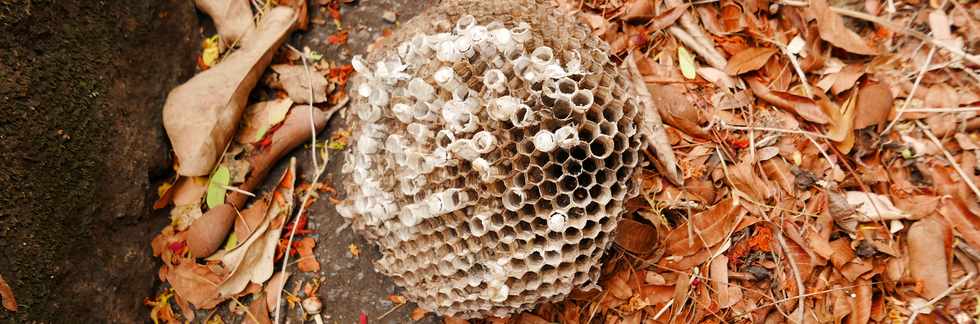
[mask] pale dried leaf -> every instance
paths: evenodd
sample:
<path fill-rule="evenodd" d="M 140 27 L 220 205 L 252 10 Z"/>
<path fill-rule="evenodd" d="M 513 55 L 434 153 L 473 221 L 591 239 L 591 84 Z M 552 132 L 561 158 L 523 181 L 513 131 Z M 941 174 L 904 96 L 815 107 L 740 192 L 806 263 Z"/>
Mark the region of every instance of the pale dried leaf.
<path fill-rule="evenodd" d="M 202 309 L 211 309 L 222 301 L 219 295 L 217 288 L 218 283 L 222 280 L 221 276 L 213 272 L 210 268 L 196 263 L 191 260 L 186 260 L 170 270 L 167 274 L 167 280 L 174 289 L 176 293 L 196 307 Z"/>
<path fill-rule="evenodd" d="M 294 27 L 297 18 L 295 10 L 287 7 L 276 7 L 265 15 L 257 28 L 247 34 L 241 41 L 241 48 L 228 56 L 215 66 L 195 76 L 169 93 L 163 111 L 163 121 L 179 163 L 178 173 L 187 176 L 203 176 L 208 175 L 234 134 L 249 94 L 277 50 Z"/>
<path fill-rule="evenodd" d="M 856 33 L 845 26 L 843 18 L 831 10 L 829 5 L 826 0 L 811 0 L 810 7 L 816 17 L 818 30 L 821 38 L 835 46 L 856 54 L 871 55 L 877 55 L 878 51 L 867 44 L 866 40 Z"/>
<path fill-rule="evenodd" d="M 229 46 L 239 41 L 246 33 L 255 28 L 253 20 L 253 15 L 250 4 L 247 0 L 195 0 L 195 5 L 202 11 L 209 15 L 214 23 L 222 42 L 225 46 Z"/>
<path fill-rule="evenodd" d="M 911 219 L 912 215 L 895 207 L 889 197 L 873 193 L 867 193 L 859 191 L 849 191 L 844 194 L 848 204 L 854 208 L 857 213 L 856 218 L 858 222 L 873 222 L 881 220 L 906 219 Z"/>
<path fill-rule="evenodd" d="M 930 299 L 940 295 L 950 285 L 948 269 L 950 250 L 952 239 L 949 227 L 943 222 L 934 218 L 926 218 L 915 223 L 909 228 L 907 239 L 910 261 L 909 265 L 912 278 L 922 287 L 921 296 Z"/>
<path fill-rule="evenodd" d="M 320 103 L 326 101 L 329 83 L 323 75 L 311 70 L 307 73 L 307 67 L 300 65 L 278 64 L 271 67 L 274 72 L 278 74 L 278 83 L 287 94 L 292 101 L 298 104 L 306 104 L 310 103 L 310 96 L 313 95 L 313 103 Z M 313 90 L 311 95 L 310 89 L 311 84 Z"/>
<path fill-rule="evenodd" d="M 285 98 L 266 101 L 253 104 L 247 107 L 242 118 L 241 128 L 238 133 L 236 139 L 239 143 L 246 144 L 255 143 L 262 139 L 272 127 L 284 120 L 289 110 L 293 104 L 293 99 Z"/>
<path fill-rule="evenodd" d="M 737 53 L 728 60 L 728 64 L 725 68 L 726 73 L 733 76 L 756 70 L 762 67 L 778 50 L 774 48 L 758 47 L 754 47 L 752 48 L 748 48 Z"/>

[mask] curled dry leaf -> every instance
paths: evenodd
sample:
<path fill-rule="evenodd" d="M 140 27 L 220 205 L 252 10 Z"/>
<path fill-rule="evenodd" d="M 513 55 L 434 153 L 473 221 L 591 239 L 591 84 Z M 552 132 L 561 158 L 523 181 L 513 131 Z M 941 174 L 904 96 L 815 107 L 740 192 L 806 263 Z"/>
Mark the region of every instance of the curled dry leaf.
<path fill-rule="evenodd" d="M 907 239 L 909 250 L 909 259 L 910 274 L 917 284 L 921 284 L 921 293 L 923 297 L 930 299 L 940 295 L 950 285 L 948 267 L 950 260 L 952 241 L 952 234 L 948 226 L 943 222 L 935 218 L 927 218 L 914 223 L 909 229 Z"/>
<path fill-rule="evenodd" d="M 750 76 L 744 78 L 755 96 L 772 105 L 796 114 L 808 121 L 819 124 L 826 124 L 831 121 L 829 116 L 811 99 L 785 92 L 770 90 L 768 86 L 757 76 Z"/>
<path fill-rule="evenodd" d="M 195 5 L 202 11 L 209 15 L 212 19 L 220 37 L 225 46 L 229 46 L 237 42 L 248 32 L 254 28 L 253 15 L 249 1 L 245 0 L 195 0 Z"/>
<path fill-rule="evenodd" d="M 648 32 L 655 32 L 666 28 L 672 25 L 684 14 L 688 7 L 685 3 L 684 5 L 673 7 L 668 9 L 648 22 L 647 28 Z M 653 1 L 646 0 L 642 2 L 653 3 Z"/>
<path fill-rule="evenodd" d="M 18 308 L 13 291 L 9 285 L 0 274 L 0 299 L 2 299 L 2 304 L 4 308 L 12 312 L 16 312 Z"/>
<path fill-rule="evenodd" d="M 653 226 L 630 219 L 624 218 L 618 224 L 615 242 L 624 249 L 630 252 L 641 256 L 652 253 L 658 241 L 658 236 L 657 229 Z"/>
<path fill-rule="evenodd" d="M 774 48 L 761 48 L 755 47 L 745 49 L 737 53 L 728 60 L 728 64 L 725 68 L 726 73 L 733 76 L 752 71 L 754 71 L 762 67 L 778 50 Z"/>
<path fill-rule="evenodd" d="M 262 183 L 270 170 L 274 167 L 276 162 L 293 148 L 308 139 L 310 135 L 310 113 L 312 108 L 315 129 L 319 132 L 325 127 L 328 115 L 324 112 L 310 106 L 300 106 L 291 110 L 283 124 L 271 137 L 271 145 L 247 158 L 252 166 L 252 171 L 246 178 L 245 182 L 238 187 L 242 190 L 251 191 Z M 225 203 L 209 210 L 189 227 L 187 233 L 187 242 L 192 254 L 197 257 L 206 256 L 211 254 L 218 249 L 225 240 L 236 216 L 236 210 L 244 206 L 248 196 L 239 192 L 230 192 L 227 197 Z"/>
<path fill-rule="evenodd" d="M 241 128 L 236 137 L 237 142 L 244 144 L 254 143 L 260 141 L 271 128 L 284 120 L 289 110 L 293 104 L 293 100 L 286 98 L 261 102 L 253 104 L 247 107 L 242 118 Z"/>
<path fill-rule="evenodd" d="M 274 274 L 272 278 L 268 281 L 264 290 L 269 311 L 274 311 L 278 307 L 277 302 L 277 295 L 281 293 L 291 274 L 285 271 L 281 271 Z"/>
<path fill-rule="evenodd" d="M 858 191 L 849 191 L 845 193 L 845 198 L 848 204 L 857 212 L 855 219 L 859 222 L 873 222 L 881 220 L 912 219 L 912 215 L 902 210 L 896 208 L 889 197 L 873 193 L 869 193 Z"/>
<path fill-rule="evenodd" d="M 880 125 L 888 120 L 888 117 L 891 113 L 894 103 L 894 99 L 888 85 L 884 83 L 875 83 L 864 86 L 859 90 L 855 110 L 856 108 L 853 129 L 862 129 L 874 125 Z"/>
<path fill-rule="evenodd" d="M 837 73 L 833 84 L 831 87 L 832 92 L 836 95 L 847 90 L 852 88 L 861 76 L 865 75 L 865 68 L 863 64 L 849 64 L 842 69 Z"/>
<path fill-rule="evenodd" d="M 268 211 L 271 198 L 267 196 L 254 202 L 251 206 L 240 213 L 240 217 L 236 217 L 234 231 L 236 237 L 243 239 L 248 238 L 262 223 L 265 219 Z"/>
<path fill-rule="evenodd" d="M 848 324 L 864 324 L 869 322 L 871 315 L 873 292 L 870 281 L 865 279 L 859 279 L 854 290 L 854 298 L 849 299 L 852 311 L 848 319 Z"/>
<path fill-rule="evenodd" d="M 684 256 L 691 255 L 704 248 L 712 246 L 723 241 L 737 224 L 739 219 L 744 213 L 744 209 L 739 205 L 735 205 L 733 198 L 728 198 L 707 210 L 694 215 L 689 223 L 683 224 L 670 231 L 664 240 L 667 244 L 665 254 L 669 256 Z M 692 230 L 694 237 L 690 236 Z M 694 227 L 690 230 L 688 226 Z"/>
<path fill-rule="evenodd" d="M 878 51 L 867 44 L 865 39 L 845 26 L 842 17 L 832 11 L 826 0 L 813 0 L 809 3 L 811 9 L 817 20 L 818 33 L 822 39 L 840 48 L 852 53 L 866 55 L 877 55 Z"/>
<path fill-rule="evenodd" d="M 664 123 L 677 128 L 689 135 L 699 137 L 708 137 L 708 131 L 699 125 L 704 118 L 699 110 L 690 102 L 685 94 L 686 92 L 682 86 L 674 84 L 663 84 L 647 83 L 647 87 L 658 111 Z"/>
<path fill-rule="evenodd" d="M 289 166 L 280 180 L 263 221 L 244 242 L 240 244 L 220 257 L 221 262 L 230 274 L 218 287 L 222 297 L 228 297 L 239 293 L 250 283 L 262 284 L 273 275 L 274 258 L 285 219 L 292 212 L 296 173 L 295 159 L 291 159 Z"/>
<path fill-rule="evenodd" d="M 772 197 L 774 191 L 767 182 L 755 174 L 753 167 L 756 164 L 751 161 L 743 161 L 730 168 L 730 178 L 734 187 L 747 194 L 754 200 L 760 202 L 765 201 Z"/>
<path fill-rule="evenodd" d="M 193 260 L 183 260 L 185 261 L 170 270 L 167 275 L 167 282 L 169 282 L 177 294 L 196 307 L 202 309 L 211 309 L 222 301 L 217 290 L 218 283 L 222 281 L 221 276 L 212 271 L 209 267 L 195 263 Z"/>
<path fill-rule="evenodd" d="M 278 48 L 293 29 L 297 18 L 295 10 L 285 7 L 276 7 L 265 15 L 258 27 L 245 35 L 241 41 L 242 47 L 212 68 L 198 74 L 169 93 L 163 111 L 163 122 L 179 162 L 178 174 L 189 176 L 201 176 L 208 175 L 236 130 L 249 94 Z"/>
<path fill-rule="evenodd" d="M 249 306 L 248 311 L 244 317 L 243 324 L 271 324 L 272 320 L 270 319 L 269 308 L 264 294 L 260 293 L 256 294 Z"/>
<path fill-rule="evenodd" d="M 312 83 L 312 92 L 314 103 L 320 103 L 327 100 L 328 87 L 331 85 L 323 75 L 311 69 L 307 75 L 307 68 L 301 65 L 278 64 L 271 67 L 274 72 L 278 74 L 278 82 L 273 86 L 281 86 L 281 89 L 285 91 L 293 101 L 299 104 L 305 104 L 309 103 L 311 94 L 310 89 Z"/>

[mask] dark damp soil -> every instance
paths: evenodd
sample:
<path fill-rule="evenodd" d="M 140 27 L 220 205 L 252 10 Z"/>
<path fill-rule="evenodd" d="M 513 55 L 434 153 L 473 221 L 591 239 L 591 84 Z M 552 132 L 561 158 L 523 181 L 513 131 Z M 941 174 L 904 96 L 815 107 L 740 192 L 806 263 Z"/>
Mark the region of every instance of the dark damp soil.
<path fill-rule="evenodd" d="M 168 175 L 168 150 L 159 115 L 167 91 L 193 74 L 195 56 L 199 42 L 197 17 L 190 0 L 79 0 L 75 1 L 0 0 L 0 273 L 13 288 L 21 309 L 15 314 L 0 309 L 0 322 L 103 323 L 139 323 L 149 318 L 141 300 L 153 292 L 157 266 L 149 251 L 148 241 L 167 221 L 166 216 L 152 216 L 151 207 L 155 194 L 152 182 Z"/>

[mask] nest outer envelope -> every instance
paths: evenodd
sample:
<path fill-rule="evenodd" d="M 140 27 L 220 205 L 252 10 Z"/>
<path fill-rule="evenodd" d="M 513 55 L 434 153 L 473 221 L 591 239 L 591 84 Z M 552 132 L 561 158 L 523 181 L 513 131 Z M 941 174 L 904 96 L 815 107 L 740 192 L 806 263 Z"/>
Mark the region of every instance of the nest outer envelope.
<path fill-rule="evenodd" d="M 351 219 L 355 231 L 377 244 L 382 254 L 375 267 L 406 289 L 405 295 L 425 309 L 445 315 L 467 318 L 510 315 L 543 302 L 559 301 L 576 288 L 594 288 L 600 272 L 600 259 L 611 241 L 626 200 L 639 192 L 632 176 L 639 162 L 639 151 L 645 140 L 637 128 L 644 121 L 639 101 L 626 75 L 608 56 L 608 45 L 592 35 L 589 29 L 548 1 L 497 1 L 447 0 L 402 25 L 367 55 L 366 66 L 373 71 L 378 63 L 399 55 L 397 46 L 418 36 L 453 32 L 462 19 L 475 18 L 476 25 L 504 27 L 513 30 L 526 22 L 531 36 L 521 44 L 523 56 L 529 57 L 539 47 L 550 47 L 555 61 L 568 70 L 568 63 L 578 60 L 582 71 L 559 79 L 529 81 L 514 71 L 514 53 L 500 53 L 487 57 L 478 52 L 456 62 L 443 62 L 431 53 L 431 60 L 408 62 L 408 78 L 390 85 L 388 101 L 380 106 L 380 116 L 370 117 L 372 106 L 357 90 L 372 80 L 356 75 L 351 84 L 352 143 L 344 176 L 349 189 L 346 201 L 338 206 L 338 212 Z M 433 98 L 425 102 L 439 106 L 458 98 L 435 82 L 435 72 L 448 65 L 462 85 L 474 91 L 481 107 L 473 116 L 479 122 L 475 130 L 451 132 L 455 139 L 473 139 L 479 131 L 494 135 L 493 150 L 478 157 L 492 169 L 487 177 L 486 165 L 452 152 L 449 164 L 421 172 L 405 169 L 402 148 L 393 151 L 384 146 L 393 135 L 426 158 L 441 146 L 434 135 L 449 128 L 445 119 L 401 121 L 392 110 L 397 103 L 413 106 L 421 104 L 407 88 L 413 78 L 422 80 L 434 89 Z M 502 95 L 517 98 L 532 111 L 530 124 L 496 120 L 489 112 Z M 405 221 L 400 216 L 412 214 L 408 209 L 430 203 L 436 196 L 456 200 L 451 211 Z M 578 140 L 570 145 L 548 145 L 534 139 L 572 128 Z M 506 78 L 506 91 L 496 93 L 486 82 L 487 70 L 500 70 Z M 416 193 L 405 194 L 399 189 L 414 180 Z M 432 134 L 418 137 L 419 128 L 409 124 L 420 124 Z M 572 86 L 577 90 L 565 96 L 552 94 Z M 570 94 L 591 93 L 591 102 Z M 571 102 L 588 106 L 567 111 Z M 367 212 L 368 206 L 380 207 L 383 212 Z M 390 200 L 382 209 L 377 200 Z"/>

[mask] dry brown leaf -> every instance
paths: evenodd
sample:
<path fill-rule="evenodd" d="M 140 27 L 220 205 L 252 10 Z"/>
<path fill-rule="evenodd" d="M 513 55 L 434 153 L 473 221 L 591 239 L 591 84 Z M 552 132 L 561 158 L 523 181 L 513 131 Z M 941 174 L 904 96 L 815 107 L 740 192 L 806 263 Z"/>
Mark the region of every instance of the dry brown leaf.
<path fill-rule="evenodd" d="M 767 182 L 755 174 L 753 166 L 756 164 L 749 161 L 743 161 L 729 168 L 729 174 L 733 186 L 744 193 L 748 194 L 752 199 L 759 202 L 763 202 L 772 197 L 773 191 Z"/>
<path fill-rule="evenodd" d="M 169 93 L 163 111 L 163 121 L 179 163 L 178 173 L 187 176 L 207 176 L 234 134 L 237 127 L 249 94 L 278 48 L 293 29 L 297 18 L 295 10 L 287 7 L 276 7 L 268 12 L 256 28 L 243 37 L 240 48 L 213 67 L 195 76 Z"/>
<path fill-rule="evenodd" d="M 744 214 L 744 209 L 739 205 L 735 205 L 733 198 L 728 198 L 707 210 L 694 215 L 689 223 L 682 224 L 670 231 L 664 240 L 667 244 L 665 254 L 669 256 L 686 256 L 691 255 L 707 247 L 713 246 L 727 238 L 727 236 L 738 223 L 738 218 Z M 693 226 L 694 236 L 689 236 L 689 226 Z"/>
<path fill-rule="evenodd" d="M 296 173 L 296 161 L 293 157 L 280 180 L 273 195 L 272 201 L 263 220 L 247 239 L 243 237 L 244 241 L 222 255 L 216 255 L 230 275 L 217 287 L 223 298 L 240 293 L 250 283 L 262 284 L 273 276 L 274 257 L 282 231 L 283 219 L 292 212 Z"/>
<path fill-rule="evenodd" d="M 674 84 L 663 84 L 647 83 L 647 88 L 655 105 L 664 123 L 679 129 L 690 136 L 701 137 L 707 137 L 708 133 L 700 124 L 704 117 L 698 109 L 690 102 L 685 94 L 686 92 L 682 86 Z"/>
<path fill-rule="evenodd" d="M 835 110 L 840 113 L 832 113 L 833 119 L 830 126 L 827 131 L 827 137 L 838 144 L 838 148 L 846 154 L 847 153 L 841 146 L 849 150 L 848 144 L 853 144 L 853 122 L 855 117 L 854 96 L 852 96 L 847 99 L 842 107 L 838 108 L 837 105 L 825 97 L 821 97 L 818 102 L 822 106 L 824 110 L 833 112 Z"/>
<path fill-rule="evenodd" d="M 876 83 L 863 86 L 858 93 L 853 129 L 862 129 L 874 125 L 879 125 L 887 121 L 894 104 L 894 99 L 888 85 L 884 83 Z"/>
<path fill-rule="evenodd" d="M 717 295 L 717 300 L 720 308 L 726 308 L 738 301 L 734 299 L 729 289 L 728 258 L 722 254 L 711 261 L 710 268 L 711 283 Z"/>
<path fill-rule="evenodd" d="M 283 121 L 293 104 L 293 100 L 286 98 L 272 100 L 256 103 L 248 106 L 245 110 L 242 119 L 241 128 L 236 137 L 236 141 L 243 144 L 251 144 L 259 141 L 277 124 Z"/>
<path fill-rule="evenodd" d="M 618 223 L 615 242 L 625 250 L 638 255 L 645 255 L 651 253 L 657 245 L 658 241 L 658 236 L 657 229 L 653 226 L 630 219 L 624 218 Z"/>
<path fill-rule="evenodd" d="M 830 122 L 830 118 L 812 99 L 780 91 L 772 91 L 757 75 L 743 78 L 749 85 L 753 93 L 759 98 L 777 107 L 796 114 L 808 121 L 819 124 L 826 124 Z"/>
<path fill-rule="evenodd" d="M 277 300 L 278 298 L 292 273 L 281 271 L 274 274 L 272 278 L 266 283 L 264 290 L 266 297 L 267 306 L 270 311 L 274 311 L 278 307 Z"/>
<path fill-rule="evenodd" d="M 278 82 L 273 86 L 278 86 L 287 93 L 292 101 L 298 104 L 308 104 L 311 96 L 310 87 L 312 82 L 313 93 L 312 91 L 314 103 L 321 103 L 327 100 L 328 87 L 331 85 L 322 74 L 312 70 L 307 74 L 307 68 L 301 65 L 278 64 L 270 67 L 278 76 Z"/>
<path fill-rule="evenodd" d="M 741 6 L 738 2 L 730 0 L 720 1 L 721 11 L 719 20 L 724 33 L 728 34 L 738 32 L 745 28 L 746 24 L 746 17 Z"/>
<path fill-rule="evenodd" d="M 272 322 L 270 317 L 268 304 L 263 294 L 256 294 L 248 308 L 248 312 L 245 314 L 243 322 L 245 324 L 271 324 Z"/>
<path fill-rule="evenodd" d="M 849 64 L 840 71 L 836 73 L 836 77 L 831 89 L 833 94 L 837 95 L 853 87 L 861 76 L 865 75 L 865 68 L 863 64 Z"/>
<path fill-rule="evenodd" d="M 728 60 L 728 64 L 725 68 L 726 73 L 733 76 L 752 71 L 754 71 L 762 67 L 778 50 L 774 48 L 756 47 L 748 48 L 737 53 Z"/>
<path fill-rule="evenodd" d="M 240 217 L 235 217 L 235 225 L 234 229 L 236 237 L 240 240 L 246 240 L 261 225 L 267 214 L 271 197 L 265 197 L 254 202 L 251 206 L 240 213 Z"/>
<path fill-rule="evenodd" d="M 246 33 L 255 28 L 253 20 L 253 15 L 249 1 L 245 0 L 195 0 L 194 2 L 199 9 L 211 17 L 224 46 L 229 46 L 239 41 Z"/>
<path fill-rule="evenodd" d="M 648 32 L 655 32 L 671 26 L 684 14 L 689 5 L 685 4 L 680 6 L 669 8 L 648 22 L 647 28 Z M 653 3 L 653 1 L 648 0 L 644 0 L 644 2 Z"/>
<path fill-rule="evenodd" d="M 886 196 L 858 191 L 849 191 L 844 194 L 847 202 L 857 213 L 855 219 L 860 222 L 875 222 L 881 220 L 908 219 L 912 219 L 912 215 L 895 207 L 890 198 Z"/>
<path fill-rule="evenodd" d="M 857 284 L 854 290 L 854 298 L 849 299 L 852 304 L 851 306 L 852 310 L 848 320 L 848 324 L 864 324 L 869 322 L 871 310 L 873 293 L 870 281 L 862 279 L 857 282 Z"/>
<path fill-rule="evenodd" d="M 18 306 L 14 294 L 11 288 L 0 274 L 0 299 L 4 308 L 12 312 L 17 312 Z"/>
<path fill-rule="evenodd" d="M 183 262 L 172 269 L 168 272 L 166 281 L 170 283 L 176 293 L 199 309 L 211 309 L 222 301 L 219 295 L 217 288 L 218 283 L 222 281 L 221 277 L 206 266 L 195 263 L 193 260 L 185 260 Z"/>
<path fill-rule="evenodd" d="M 313 249 L 314 249 L 316 243 L 314 239 L 310 237 L 304 237 L 299 243 L 296 249 L 300 257 L 298 261 L 297 268 L 303 272 L 315 272 L 320 270 L 320 264 L 317 260 Z"/>
<path fill-rule="evenodd" d="M 910 261 L 909 266 L 911 276 L 922 289 L 921 294 L 925 298 L 930 299 L 940 295 L 950 285 L 948 267 L 950 260 L 952 241 L 952 235 L 950 229 L 945 223 L 935 218 L 926 218 L 911 225 L 908 231 L 907 241 Z"/>
<path fill-rule="evenodd" d="M 826 0 L 811 0 L 810 7 L 816 17 L 818 30 L 821 38 L 837 47 L 841 48 L 852 53 L 866 55 L 877 55 L 878 51 L 867 44 L 865 39 L 845 26 L 842 17 L 832 11 Z"/>
<path fill-rule="evenodd" d="M 626 300 L 633 296 L 633 290 L 627 280 L 629 276 L 625 271 L 621 271 L 610 277 L 606 282 L 604 286 L 605 290 L 607 290 L 614 296 L 619 299 Z"/>
<path fill-rule="evenodd" d="M 291 110 L 283 124 L 271 137 L 271 145 L 247 158 L 253 168 L 242 184 L 237 187 L 245 191 L 251 191 L 263 183 L 267 174 L 285 154 L 301 143 L 308 139 L 311 134 L 309 118 L 311 111 L 314 117 L 314 126 L 317 131 L 322 130 L 326 125 L 328 114 L 309 105 L 298 106 Z M 191 225 L 186 232 L 188 245 L 192 254 L 196 257 L 208 256 L 218 249 L 225 240 L 237 215 L 237 209 L 243 208 L 248 196 L 239 192 L 230 192 L 225 199 L 225 203 L 209 210 Z"/>

